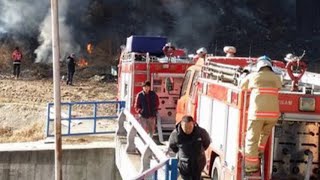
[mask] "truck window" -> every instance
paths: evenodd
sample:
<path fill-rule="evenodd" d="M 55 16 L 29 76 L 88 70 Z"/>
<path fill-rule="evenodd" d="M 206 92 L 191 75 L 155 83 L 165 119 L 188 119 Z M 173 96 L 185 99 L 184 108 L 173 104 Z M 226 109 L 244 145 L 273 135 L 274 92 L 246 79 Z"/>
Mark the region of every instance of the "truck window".
<path fill-rule="evenodd" d="M 185 76 L 181 90 L 180 97 L 185 95 L 187 91 L 188 85 L 191 75 L 192 71 L 191 70 L 187 71 L 187 72 Z"/>
<path fill-rule="evenodd" d="M 191 89 L 190 90 L 189 95 L 192 96 L 194 92 L 196 86 L 195 83 L 197 80 L 199 75 L 199 71 L 195 71 L 192 79 Z"/>

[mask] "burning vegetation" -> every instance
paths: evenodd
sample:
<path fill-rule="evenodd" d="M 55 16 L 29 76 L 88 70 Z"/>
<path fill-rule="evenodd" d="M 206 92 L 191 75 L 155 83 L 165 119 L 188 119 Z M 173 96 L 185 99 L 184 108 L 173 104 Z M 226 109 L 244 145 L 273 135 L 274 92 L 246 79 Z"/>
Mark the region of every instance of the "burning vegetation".
<path fill-rule="evenodd" d="M 77 65 L 79 66 L 77 67 L 84 68 L 88 66 L 88 63 L 86 59 L 82 58 L 81 57 L 78 61 Z"/>

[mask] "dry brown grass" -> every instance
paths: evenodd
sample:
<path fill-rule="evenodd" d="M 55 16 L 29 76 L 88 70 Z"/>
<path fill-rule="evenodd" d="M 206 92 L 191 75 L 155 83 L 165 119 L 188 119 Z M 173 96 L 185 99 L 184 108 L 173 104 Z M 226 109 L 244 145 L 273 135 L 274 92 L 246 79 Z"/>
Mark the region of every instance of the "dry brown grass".
<path fill-rule="evenodd" d="M 2 78 L 2 74 L 0 72 L 0 139 L 0 143 L 19 142 L 26 142 L 44 140 L 45 138 L 44 129 L 45 131 L 46 109 L 47 103 L 53 101 L 52 94 L 53 94 L 52 80 L 48 79 L 34 80 L 29 80 L 28 78 L 20 80 L 13 80 L 9 78 Z M 61 85 L 61 93 L 62 97 L 61 100 L 65 102 L 86 101 L 98 101 L 115 99 L 116 95 L 116 83 L 107 83 L 91 81 L 84 79 L 80 79 L 76 81 L 75 86 L 66 86 L 63 82 Z M 73 139 L 68 138 L 65 142 L 71 144 L 92 142 L 96 140 L 96 137 L 82 138 L 84 137 L 71 138 Z M 93 106 L 87 107 L 79 107 L 75 106 L 74 108 L 80 108 L 81 113 L 88 114 L 92 113 Z M 104 115 L 110 113 L 103 110 L 97 113 Z M 109 123 L 102 123 L 103 128 L 109 127 Z M 112 109 L 109 107 L 99 106 L 99 109 Z M 110 138 L 105 140 L 111 141 Z M 100 141 L 98 137 L 96 141 Z"/>
<path fill-rule="evenodd" d="M 0 136 L 3 137 L 8 137 L 12 136 L 13 133 L 12 128 L 8 127 L 3 127 L 1 128 L 0 129 Z"/>
<path fill-rule="evenodd" d="M 44 124 L 39 123 L 35 123 L 18 130 L 12 130 L 12 128 L 4 127 L 0 129 L 0 143 L 16 142 L 20 142 L 37 141 L 43 139 L 44 139 L 44 134 L 43 132 L 44 128 Z"/>
<path fill-rule="evenodd" d="M 25 142 L 29 142 L 43 140 L 45 137 L 43 132 L 44 128 L 44 124 L 39 123 L 35 123 L 18 130 L 13 130 L 12 128 L 8 127 L 4 127 L 0 128 L 0 143 Z M 94 141 L 95 142 L 112 142 L 114 139 L 113 135 L 108 135 L 98 136 L 92 135 L 94 136 L 81 136 L 67 137 L 63 137 L 62 142 L 63 140 L 63 144 L 86 144 Z"/>
<path fill-rule="evenodd" d="M 81 136 L 71 137 L 63 138 L 63 144 L 84 144 L 89 143 L 94 141 L 95 142 L 112 142 L 114 140 L 114 136 L 112 135 L 106 135 L 104 136 Z"/>
<path fill-rule="evenodd" d="M 11 51 L 12 51 L 8 45 L 3 45 L 3 43 L 0 47 L 0 60 L 1 58 L 0 65 L 0 70 L 2 71 L 8 69 L 12 70 L 11 69 L 11 62 L 12 64 L 11 57 Z"/>

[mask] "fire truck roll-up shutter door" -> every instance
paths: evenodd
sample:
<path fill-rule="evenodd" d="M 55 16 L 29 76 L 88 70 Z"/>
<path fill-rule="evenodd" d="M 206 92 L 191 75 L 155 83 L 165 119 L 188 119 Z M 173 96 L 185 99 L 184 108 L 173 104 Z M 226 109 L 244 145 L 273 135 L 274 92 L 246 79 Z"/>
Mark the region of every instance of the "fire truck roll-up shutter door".
<path fill-rule="evenodd" d="M 200 96 L 199 101 L 199 106 L 198 121 L 199 126 L 203 127 L 209 134 L 211 130 L 211 126 L 212 112 L 210 111 L 208 111 L 208 109 L 212 109 L 212 106 L 213 102 L 211 98 L 207 96 Z"/>
<path fill-rule="evenodd" d="M 199 105 L 200 110 L 198 115 L 199 117 L 198 121 L 200 126 L 206 129 L 212 139 L 212 148 L 217 151 L 218 154 L 223 155 L 224 155 L 226 139 L 226 130 L 228 111 L 228 106 L 225 104 L 219 101 L 207 96 L 201 96 L 199 100 L 200 100 Z"/>
<path fill-rule="evenodd" d="M 238 142 L 239 136 L 238 138 L 239 130 L 239 109 L 234 108 L 229 106 L 227 128 L 226 146 L 226 151 L 225 158 L 228 169 L 232 170 L 236 168 L 237 162 L 237 154 L 239 145 Z"/>
<path fill-rule="evenodd" d="M 220 101 L 216 100 L 213 100 L 212 113 L 212 118 L 211 122 L 212 124 L 211 128 L 212 142 L 214 148 L 222 152 L 222 154 L 225 150 L 225 145 L 227 129 L 226 127 L 227 123 L 228 113 L 228 106 L 224 103 Z"/>

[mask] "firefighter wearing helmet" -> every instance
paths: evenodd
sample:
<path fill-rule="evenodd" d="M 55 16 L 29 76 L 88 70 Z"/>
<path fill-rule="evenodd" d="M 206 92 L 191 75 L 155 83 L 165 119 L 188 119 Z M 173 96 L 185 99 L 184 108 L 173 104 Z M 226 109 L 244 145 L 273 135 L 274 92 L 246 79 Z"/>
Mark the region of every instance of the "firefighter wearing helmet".
<path fill-rule="evenodd" d="M 199 62 L 198 61 L 202 63 L 206 62 L 205 61 L 205 57 L 206 59 L 207 52 L 206 48 L 202 47 L 200 48 L 195 52 L 197 53 L 197 57 L 195 61 L 197 61 L 195 63 Z"/>
<path fill-rule="evenodd" d="M 245 142 L 245 170 L 247 174 L 256 175 L 259 173 L 260 162 L 259 155 L 263 155 L 268 138 L 280 115 L 279 107 L 278 92 L 282 85 L 280 77 L 273 72 L 271 60 L 268 56 L 263 56 L 258 58 L 257 63 L 257 72 L 252 73 L 247 76 L 243 80 L 240 85 L 243 90 L 251 91 L 248 113 L 248 117 L 247 130 Z"/>
<path fill-rule="evenodd" d="M 162 50 L 164 51 L 162 52 L 166 55 L 164 56 L 167 56 L 169 61 L 171 61 L 171 59 L 174 55 L 175 47 L 169 42 L 170 43 L 166 43 Z"/>

